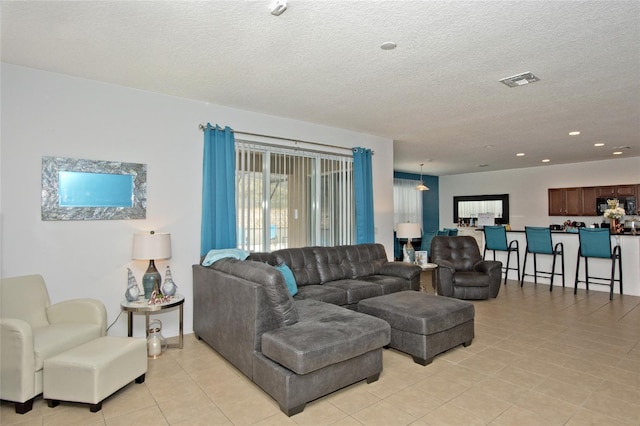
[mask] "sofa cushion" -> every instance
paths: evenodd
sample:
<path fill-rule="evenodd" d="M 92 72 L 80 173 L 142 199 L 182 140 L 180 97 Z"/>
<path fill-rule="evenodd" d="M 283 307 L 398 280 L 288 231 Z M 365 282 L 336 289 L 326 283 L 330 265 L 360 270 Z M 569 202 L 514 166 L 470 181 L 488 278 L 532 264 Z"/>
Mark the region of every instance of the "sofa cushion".
<path fill-rule="evenodd" d="M 379 296 L 383 294 L 382 287 L 374 283 L 356 280 L 347 279 L 345 280 L 332 281 L 324 284 L 325 288 L 326 286 L 340 289 L 346 292 L 347 298 L 347 304 L 355 304 L 362 300 L 367 298 Z"/>
<path fill-rule="evenodd" d="M 251 252 L 247 258 L 246 260 L 250 260 L 259 262 L 263 263 L 267 263 L 273 266 L 277 265 L 277 261 L 271 252 Z"/>
<path fill-rule="evenodd" d="M 341 306 L 347 304 L 347 293 L 345 290 L 329 286 L 321 285 L 307 285 L 298 287 L 298 292 L 295 297 L 295 300 L 302 300 L 311 299 L 332 304 Z"/>
<path fill-rule="evenodd" d="M 311 284 L 320 284 L 321 280 L 312 246 L 302 248 L 293 248 L 283 249 L 272 252 L 277 264 L 286 263 L 292 271 L 299 287 Z"/>
<path fill-rule="evenodd" d="M 377 285 L 381 288 L 382 294 L 388 294 L 401 291 L 411 290 L 409 281 L 405 279 L 397 277 L 392 276 L 380 275 L 370 275 L 372 276 L 363 277 L 359 278 L 359 280 Z"/>
<path fill-rule="evenodd" d="M 262 352 L 265 356 L 298 374 L 306 374 L 330 365 L 344 361 L 382 347 L 390 342 L 390 327 L 387 322 L 374 317 L 313 300 L 296 301 L 301 320 L 295 325 L 265 332 L 262 336 Z"/>
<path fill-rule="evenodd" d="M 366 276 L 377 274 L 383 264 L 388 262 L 384 246 L 380 244 L 357 244 L 359 245 L 343 246 L 348 262 L 347 272 L 345 278 L 350 278 L 355 279 Z"/>
<path fill-rule="evenodd" d="M 251 261 L 251 267 L 247 267 L 246 261 L 242 261 L 230 258 L 226 258 L 213 263 L 210 268 L 253 282 L 260 284 L 264 289 L 276 315 L 280 326 L 292 325 L 298 321 L 298 315 L 292 297 L 287 289 L 283 275 L 272 266 L 258 262 Z"/>
<path fill-rule="evenodd" d="M 347 277 L 346 270 L 348 267 L 346 264 L 346 256 L 344 256 L 344 248 L 338 247 L 314 247 L 313 250 L 320 280 L 319 284 L 323 284 L 327 282 L 339 280 L 343 279 Z"/>

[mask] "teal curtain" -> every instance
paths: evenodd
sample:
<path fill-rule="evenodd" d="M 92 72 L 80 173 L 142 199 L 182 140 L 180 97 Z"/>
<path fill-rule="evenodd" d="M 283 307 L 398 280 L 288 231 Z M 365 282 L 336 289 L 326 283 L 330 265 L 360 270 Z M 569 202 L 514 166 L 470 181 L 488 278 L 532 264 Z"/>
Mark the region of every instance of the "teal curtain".
<path fill-rule="evenodd" d="M 372 150 L 363 148 L 353 148 L 354 172 L 354 178 L 356 225 L 356 244 L 369 243 L 375 242 L 374 233 L 374 211 L 373 196 L 372 173 Z"/>
<path fill-rule="evenodd" d="M 205 255 L 209 250 L 214 249 L 237 248 L 236 228 L 235 159 L 235 141 L 233 131 L 230 127 L 220 128 L 217 124 L 214 128 L 208 123 L 204 131 L 203 177 L 202 196 L 201 251 L 201 255 Z"/>

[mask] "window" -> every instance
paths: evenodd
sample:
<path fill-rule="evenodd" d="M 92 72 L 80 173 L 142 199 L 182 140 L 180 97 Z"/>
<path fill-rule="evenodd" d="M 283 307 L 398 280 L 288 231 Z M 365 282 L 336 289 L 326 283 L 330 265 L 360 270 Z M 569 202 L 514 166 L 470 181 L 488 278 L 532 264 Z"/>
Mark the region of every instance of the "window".
<path fill-rule="evenodd" d="M 394 178 L 394 228 L 397 223 L 409 222 L 422 224 L 422 192 L 416 189 L 417 181 L 406 179 Z"/>
<path fill-rule="evenodd" d="M 252 251 L 271 251 L 285 248 L 317 245 L 324 246 L 351 244 L 355 238 L 353 179 L 353 161 L 351 157 L 266 145 L 243 141 L 236 141 L 236 180 L 238 247 Z"/>

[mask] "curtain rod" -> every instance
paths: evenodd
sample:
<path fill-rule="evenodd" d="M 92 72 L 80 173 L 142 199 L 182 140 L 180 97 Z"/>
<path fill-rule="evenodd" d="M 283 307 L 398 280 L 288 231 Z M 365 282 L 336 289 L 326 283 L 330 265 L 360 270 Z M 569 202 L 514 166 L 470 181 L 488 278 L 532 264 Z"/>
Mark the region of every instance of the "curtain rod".
<path fill-rule="evenodd" d="M 333 148 L 338 149 L 353 151 L 356 149 L 354 148 L 349 148 L 341 146 L 334 145 L 302 140 L 262 134 L 240 131 L 238 131 L 231 129 L 232 132 L 235 133 L 246 135 L 276 139 L 289 141 L 297 143 L 302 143 Z M 199 129 L 203 132 L 207 127 L 203 124 L 199 124 Z M 373 150 L 372 155 L 376 153 Z"/>

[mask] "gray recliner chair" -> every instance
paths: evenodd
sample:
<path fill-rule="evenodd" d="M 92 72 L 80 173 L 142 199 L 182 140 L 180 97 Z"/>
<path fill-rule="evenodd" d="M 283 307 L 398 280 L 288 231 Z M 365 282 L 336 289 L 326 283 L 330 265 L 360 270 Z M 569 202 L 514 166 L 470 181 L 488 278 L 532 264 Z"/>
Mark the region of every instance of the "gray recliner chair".
<path fill-rule="evenodd" d="M 438 295 L 462 299 L 485 299 L 497 297 L 500 287 L 501 280 L 502 262 L 498 261 L 483 261 L 476 240 L 470 236 L 437 236 L 432 240 L 431 249 L 431 261 L 438 265 L 434 286 Z"/>

